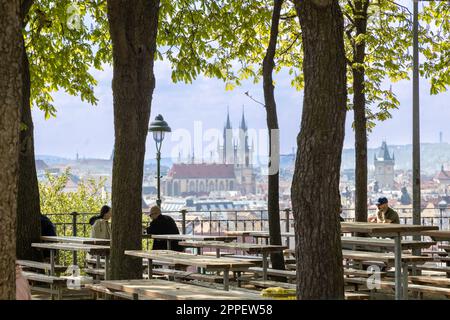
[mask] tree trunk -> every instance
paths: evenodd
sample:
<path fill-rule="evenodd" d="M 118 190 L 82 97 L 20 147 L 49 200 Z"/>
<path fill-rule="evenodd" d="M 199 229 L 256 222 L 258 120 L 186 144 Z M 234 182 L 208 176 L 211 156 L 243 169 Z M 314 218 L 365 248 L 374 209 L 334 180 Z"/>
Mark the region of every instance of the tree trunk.
<path fill-rule="evenodd" d="M 367 150 L 367 137 L 366 100 L 364 91 L 365 87 L 364 83 L 365 71 L 362 66 L 365 58 L 365 40 L 355 42 L 353 50 L 353 61 L 357 66 L 352 68 L 353 78 L 353 103 L 355 131 L 355 184 L 356 188 L 355 197 L 355 220 L 361 222 L 367 222 L 368 209 L 367 208 L 367 177 L 368 173 Z M 367 4 L 363 4 L 362 0 L 358 0 L 353 3 L 355 8 L 354 19 L 355 23 L 356 37 L 362 34 L 366 34 L 367 18 Z"/>
<path fill-rule="evenodd" d="M 340 224 L 339 220 L 340 202 L 339 185 L 341 158 L 344 137 L 346 110 L 346 64 L 343 40 L 343 20 L 341 11 L 337 0 L 295 0 L 296 10 L 301 24 L 304 57 L 303 68 L 305 83 L 301 129 L 297 139 L 298 149 L 291 192 L 296 236 L 297 278 L 297 299 L 344 299 L 344 292 Z"/>
<path fill-rule="evenodd" d="M 142 264 L 141 260 L 124 255 L 124 250 L 142 250 L 142 188 L 145 146 L 151 107 L 152 96 L 155 84 L 153 69 L 156 44 L 159 8 L 159 0 L 138 0 L 134 1 L 120 0 L 108 0 L 108 17 L 113 49 L 113 65 L 114 69 L 112 82 L 114 105 L 114 117 L 115 137 L 112 186 L 112 201 L 113 215 L 112 222 L 111 279 L 131 279 L 142 278 Z"/>
<path fill-rule="evenodd" d="M 19 175 L 18 187 L 18 191 L 16 243 L 16 251 L 18 259 L 33 260 L 39 260 L 41 257 L 38 251 L 31 247 L 31 243 L 40 241 L 41 230 L 40 223 L 40 203 L 39 192 L 35 161 L 34 144 L 34 128 L 32 118 L 30 99 L 30 87 L 31 89 L 29 62 L 24 43 L 24 39 L 22 38 L 24 48 L 22 56 L 23 80 L 21 114 L 21 122 L 24 126 L 20 133 Z M 33 1 L 26 1 L 22 3 L 22 17 L 23 29 L 25 26 L 25 17 Z"/>
<path fill-rule="evenodd" d="M 280 225 L 279 190 L 279 159 L 280 155 L 279 148 L 280 143 L 279 138 L 279 131 L 272 75 L 274 64 L 274 58 L 276 51 L 280 13 L 283 2 L 283 0 L 274 0 L 274 5 L 269 44 L 263 62 L 263 87 L 269 137 L 269 153 L 268 188 L 268 215 L 270 243 L 276 245 L 282 245 Z M 282 252 L 271 253 L 272 268 L 285 270 L 284 259 Z"/>
<path fill-rule="evenodd" d="M 15 278 L 16 242 L 15 234 L 16 224 L 17 195 L 18 175 L 19 145 L 20 106 L 22 99 L 22 86 L 21 63 L 22 51 L 20 13 L 20 0 L 0 0 L 0 103 L 0 300 L 9 299 L 15 299 Z"/>

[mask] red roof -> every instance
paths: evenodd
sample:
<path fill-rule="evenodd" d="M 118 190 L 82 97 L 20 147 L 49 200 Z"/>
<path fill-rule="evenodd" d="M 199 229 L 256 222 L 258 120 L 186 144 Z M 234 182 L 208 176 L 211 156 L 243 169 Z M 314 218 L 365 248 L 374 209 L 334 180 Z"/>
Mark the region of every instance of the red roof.
<path fill-rule="evenodd" d="M 185 179 L 206 178 L 210 179 L 214 178 L 225 178 L 234 179 L 235 177 L 234 166 L 231 164 L 173 164 L 173 165 L 168 174 L 169 177 L 173 177 L 175 179 Z"/>
<path fill-rule="evenodd" d="M 436 173 L 435 179 L 440 180 L 449 180 L 450 178 L 450 172 L 448 171 L 443 171 L 441 170 L 437 175 Z"/>

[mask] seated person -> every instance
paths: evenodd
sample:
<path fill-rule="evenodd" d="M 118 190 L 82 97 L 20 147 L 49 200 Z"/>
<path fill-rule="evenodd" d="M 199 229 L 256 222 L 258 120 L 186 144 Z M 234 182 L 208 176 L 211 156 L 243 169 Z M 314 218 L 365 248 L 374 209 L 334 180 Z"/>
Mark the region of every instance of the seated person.
<path fill-rule="evenodd" d="M 93 217 L 88 221 L 92 225 L 91 234 L 91 238 L 106 239 L 111 239 L 111 228 L 109 222 L 111 218 L 112 214 L 112 210 L 109 206 L 105 205 L 101 209 L 99 215 Z"/>
<path fill-rule="evenodd" d="M 54 225 L 50 219 L 46 216 L 41 214 L 40 218 L 41 226 L 41 236 L 56 236 L 56 229 Z"/>
<path fill-rule="evenodd" d="M 40 218 L 41 228 L 41 236 L 57 236 L 55 225 L 52 222 L 47 216 L 41 214 Z M 42 256 L 44 260 L 44 261 L 48 261 L 50 257 L 50 250 L 43 249 L 45 250 L 41 250 Z"/>
<path fill-rule="evenodd" d="M 153 206 L 150 210 L 150 217 L 152 221 L 149 226 L 146 230 L 148 234 L 156 235 L 161 234 L 180 234 L 179 230 L 174 220 L 169 216 L 162 214 L 160 208 L 157 206 Z M 167 240 L 163 239 L 153 239 L 153 250 L 167 250 Z M 178 251 L 183 251 L 183 248 L 179 244 L 179 240 L 171 240 L 170 244 L 171 250 Z"/>
<path fill-rule="evenodd" d="M 379 198 L 376 204 L 379 210 L 376 217 L 373 217 L 369 218 L 369 222 L 384 223 L 391 223 L 398 224 L 400 223 L 399 218 L 399 216 L 397 212 L 388 206 L 388 201 L 386 197 L 383 197 Z"/>

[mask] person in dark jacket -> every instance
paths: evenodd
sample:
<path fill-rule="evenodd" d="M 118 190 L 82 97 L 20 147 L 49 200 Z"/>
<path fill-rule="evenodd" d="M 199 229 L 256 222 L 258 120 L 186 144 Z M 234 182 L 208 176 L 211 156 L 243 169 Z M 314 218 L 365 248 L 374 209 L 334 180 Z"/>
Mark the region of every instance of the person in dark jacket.
<path fill-rule="evenodd" d="M 174 220 L 169 216 L 162 214 L 160 208 L 157 206 L 153 206 L 150 210 L 150 217 L 152 220 L 149 226 L 146 230 L 148 234 L 156 235 L 161 234 L 180 234 L 179 230 Z M 167 240 L 161 239 L 153 239 L 153 250 L 167 250 Z M 183 251 L 183 247 L 180 246 L 178 240 L 171 240 L 170 244 L 171 250 L 178 251 Z"/>
<path fill-rule="evenodd" d="M 40 220 L 41 224 L 41 236 L 56 236 L 56 230 L 55 226 L 50 219 L 46 216 L 41 214 Z"/>
<path fill-rule="evenodd" d="M 52 222 L 47 216 L 41 214 L 40 218 L 41 226 L 41 236 L 57 236 L 55 225 Z M 42 250 L 42 255 L 45 261 L 49 259 L 50 255 L 50 251 L 48 250 Z"/>

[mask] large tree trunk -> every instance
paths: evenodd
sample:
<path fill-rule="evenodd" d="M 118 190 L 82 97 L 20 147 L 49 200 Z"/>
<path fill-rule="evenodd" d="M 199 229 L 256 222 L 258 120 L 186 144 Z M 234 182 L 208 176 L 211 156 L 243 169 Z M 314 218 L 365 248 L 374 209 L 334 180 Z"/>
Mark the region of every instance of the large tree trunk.
<path fill-rule="evenodd" d="M 21 114 L 21 121 L 24 126 L 20 134 L 19 176 L 18 187 L 18 193 L 16 243 L 16 251 L 18 259 L 33 260 L 39 260 L 41 257 L 38 251 L 31 247 L 31 243 L 40 241 L 41 230 L 40 225 L 40 203 L 39 192 L 35 161 L 34 144 L 34 129 L 31 110 L 30 99 L 30 91 L 31 87 L 29 63 L 28 57 L 25 48 L 22 55 L 23 79 Z M 33 1 L 22 1 L 22 8 L 21 17 L 23 25 L 22 28 L 25 28 L 25 18 Z M 23 39 L 23 46 L 25 47 Z"/>
<path fill-rule="evenodd" d="M 113 216 L 112 221 L 111 279 L 130 279 L 142 277 L 142 264 L 141 260 L 124 255 L 124 250 L 142 250 L 142 189 L 145 146 L 151 107 L 152 96 L 155 84 L 153 69 L 158 22 L 159 6 L 159 0 L 108 0 L 108 17 L 113 49 L 113 83 L 115 141 L 113 166 L 112 199 Z"/>
<path fill-rule="evenodd" d="M 19 142 L 20 107 L 22 100 L 22 86 L 21 63 L 22 51 L 20 13 L 20 0 L 0 0 L 0 118 L 0 300 L 9 299 L 15 299 L 15 278 L 16 242 L 15 232 L 16 226 L 17 191 L 18 177 Z"/>
<path fill-rule="evenodd" d="M 353 50 L 353 61 L 357 67 L 352 67 L 353 79 L 353 103 L 355 131 L 355 182 L 356 186 L 355 203 L 355 221 L 367 222 L 368 209 L 367 208 L 367 178 L 368 174 L 367 149 L 367 131 L 366 127 L 367 123 L 366 114 L 366 99 L 364 91 L 364 84 L 365 70 L 362 66 L 364 62 L 365 54 L 365 40 L 355 42 Z M 359 39 L 359 36 L 366 33 L 367 21 L 367 11 L 369 0 L 363 4 L 362 0 L 355 0 L 354 5 L 355 10 L 354 15 L 355 28 L 356 32 L 355 37 Z"/>
<path fill-rule="evenodd" d="M 296 236 L 297 278 L 297 298 L 302 299 L 344 299 L 344 291 L 340 225 L 339 218 L 340 204 L 339 185 L 341 158 L 344 137 L 346 110 L 346 64 L 343 40 L 343 17 L 337 0 L 296 0 L 295 4 L 301 25 L 304 57 L 303 68 L 305 83 L 301 129 L 297 138 L 298 150 L 291 192 Z"/>
<path fill-rule="evenodd" d="M 283 0 L 274 0 L 274 5 L 269 44 L 263 62 L 263 87 L 269 137 L 269 160 L 268 183 L 268 212 L 270 243 L 276 245 L 282 245 L 280 225 L 279 190 L 279 156 L 280 158 L 279 147 L 280 143 L 279 136 L 279 131 L 272 74 L 274 67 L 274 57 L 276 52 L 276 48 L 280 15 Z M 285 270 L 283 254 L 281 252 L 271 253 L 272 268 Z"/>

